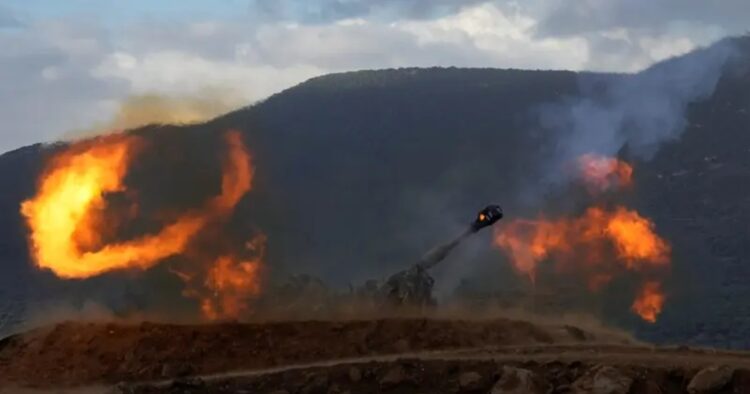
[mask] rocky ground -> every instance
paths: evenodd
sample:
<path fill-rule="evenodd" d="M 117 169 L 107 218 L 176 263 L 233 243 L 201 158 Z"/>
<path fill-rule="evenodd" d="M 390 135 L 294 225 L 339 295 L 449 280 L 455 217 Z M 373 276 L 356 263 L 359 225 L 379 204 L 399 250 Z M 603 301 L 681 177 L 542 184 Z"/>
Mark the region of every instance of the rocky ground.
<path fill-rule="evenodd" d="M 716 366 L 703 369 L 651 367 L 632 365 L 611 365 L 577 361 L 501 361 L 493 359 L 431 360 L 408 358 L 389 362 L 369 362 L 271 372 L 258 375 L 179 379 L 164 383 L 138 386 L 119 385 L 118 391 L 129 393 L 184 393 L 188 392 L 237 393 L 269 393 L 280 394 L 303 393 L 488 393 L 623 393 L 745 393 L 750 387 L 750 371 Z"/>
<path fill-rule="evenodd" d="M 459 393 L 669 393 L 692 392 L 741 393 L 750 392 L 750 358 L 745 353 L 685 348 L 658 348 L 636 343 L 620 334 L 560 325 L 539 324 L 503 319 L 485 321 L 404 318 L 376 320 L 255 323 L 232 323 L 209 325 L 62 323 L 0 340 L 0 392 L 14 393 L 27 392 L 214 393 Z"/>

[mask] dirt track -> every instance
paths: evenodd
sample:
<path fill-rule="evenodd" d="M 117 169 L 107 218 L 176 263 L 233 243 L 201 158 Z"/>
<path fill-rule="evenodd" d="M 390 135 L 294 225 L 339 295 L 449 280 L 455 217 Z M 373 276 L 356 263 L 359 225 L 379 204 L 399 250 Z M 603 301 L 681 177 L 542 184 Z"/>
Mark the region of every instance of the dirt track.
<path fill-rule="evenodd" d="M 552 392 L 582 392 L 579 387 L 606 366 L 611 366 L 632 381 L 630 392 L 683 392 L 692 378 L 701 369 L 715 364 L 732 367 L 731 381 L 720 392 L 750 392 L 750 359 L 745 353 L 677 348 L 655 348 L 631 343 L 624 337 L 587 331 L 568 326 L 546 326 L 511 320 L 461 321 L 418 319 L 387 319 L 368 321 L 332 322 L 290 322 L 257 324 L 171 325 L 144 323 L 136 325 L 69 323 L 36 330 L 0 341 L 0 392 L 17 392 L 19 387 L 45 389 L 65 387 L 86 392 L 99 392 L 118 383 L 119 391 L 140 393 L 231 392 L 263 393 L 283 389 L 289 393 L 432 392 L 487 392 L 509 372 L 503 368 L 514 367 L 531 373 Z M 662 391 L 641 391 L 646 386 Z"/>

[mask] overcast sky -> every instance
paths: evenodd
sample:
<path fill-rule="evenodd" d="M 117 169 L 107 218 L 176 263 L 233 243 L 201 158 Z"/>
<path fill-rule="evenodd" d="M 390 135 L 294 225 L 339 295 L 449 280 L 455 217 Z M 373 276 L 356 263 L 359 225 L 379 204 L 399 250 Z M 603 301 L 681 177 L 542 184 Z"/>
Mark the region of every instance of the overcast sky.
<path fill-rule="evenodd" d="M 0 153 L 35 142 L 48 142 L 110 120 L 126 98 L 135 95 L 200 96 L 209 91 L 230 97 L 239 104 L 248 104 L 317 75 L 345 70 L 415 66 L 451 66 L 618 71 L 636 71 L 664 58 L 681 54 L 725 36 L 746 33 L 750 16 L 749 0 L 569 0 L 212 0 L 129 0 L 1 0 L 0 11 Z"/>

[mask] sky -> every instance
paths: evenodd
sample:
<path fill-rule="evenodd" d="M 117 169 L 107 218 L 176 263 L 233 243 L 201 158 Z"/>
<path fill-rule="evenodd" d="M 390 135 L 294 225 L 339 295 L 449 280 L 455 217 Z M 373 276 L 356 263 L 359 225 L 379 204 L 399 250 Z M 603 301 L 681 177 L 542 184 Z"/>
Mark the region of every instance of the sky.
<path fill-rule="evenodd" d="M 659 0 L 293 0 L 0 0 L 0 153 L 30 144 L 69 138 L 80 131 L 106 126 L 132 98 L 145 95 L 172 98 L 221 99 L 227 108 L 248 105 L 312 77 L 328 73 L 362 69 L 440 66 L 578 70 L 636 72 L 656 62 L 709 44 L 728 35 L 747 34 L 750 17 L 750 0 Z"/>

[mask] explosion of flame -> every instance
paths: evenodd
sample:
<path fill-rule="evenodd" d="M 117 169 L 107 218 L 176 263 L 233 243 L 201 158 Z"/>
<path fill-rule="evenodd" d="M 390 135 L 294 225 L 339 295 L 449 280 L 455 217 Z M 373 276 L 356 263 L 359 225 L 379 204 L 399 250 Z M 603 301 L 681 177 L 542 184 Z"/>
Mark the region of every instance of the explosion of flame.
<path fill-rule="evenodd" d="M 633 170 L 632 166 L 628 163 L 618 159 L 594 154 L 584 154 L 578 158 L 577 162 L 580 175 L 590 193 L 595 194 L 615 189 L 631 187 Z"/>
<path fill-rule="evenodd" d="M 670 248 L 667 242 L 660 238 L 653 230 L 653 223 L 641 216 L 636 212 L 620 206 L 609 212 L 602 207 L 590 207 L 580 217 L 548 220 L 541 217 L 536 220 L 514 220 L 499 229 L 494 242 L 508 252 L 516 269 L 533 279 L 539 263 L 550 258 L 563 265 L 575 264 L 579 262 L 582 266 L 574 268 L 594 271 L 605 268 L 601 263 L 607 255 L 609 250 L 614 250 L 616 260 L 627 269 L 637 271 L 648 265 L 663 265 L 669 263 Z M 596 276 L 593 280 L 597 282 L 606 281 L 604 277 Z"/>
<path fill-rule="evenodd" d="M 117 270 L 130 269 L 148 269 L 167 257 L 183 253 L 190 242 L 206 224 L 227 216 L 251 186 L 253 174 L 249 155 L 239 133 L 233 131 L 224 135 L 229 150 L 223 169 L 221 194 L 213 198 L 202 208 L 179 217 L 156 234 L 150 234 L 126 241 L 102 244 L 100 234 L 110 231 L 98 214 L 106 205 L 106 194 L 127 190 L 123 182 L 129 165 L 140 145 L 138 138 L 122 134 L 112 135 L 78 143 L 53 157 L 42 175 L 37 193 L 33 198 L 22 203 L 21 211 L 29 227 L 32 256 L 36 265 L 66 279 L 82 279 Z M 239 263 L 242 281 L 232 280 L 230 286 L 236 289 L 244 285 L 252 291 L 258 288 L 256 272 L 260 259 L 250 265 Z M 234 267 L 221 257 L 208 280 L 219 291 L 227 287 L 220 270 Z M 91 250 L 92 245 L 99 246 Z"/>
<path fill-rule="evenodd" d="M 651 323 L 655 323 L 659 314 L 661 311 L 665 300 L 665 296 L 661 289 L 661 284 L 656 281 L 649 281 L 644 283 L 631 307 L 632 311 L 639 315 L 643 319 Z"/>
<path fill-rule="evenodd" d="M 649 274 L 658 268 L 667 266 L 670 262 L 671 246 L 656 233 L 654 223 L 634 210 L 619 206 L 607 209 L 602 205 L 594 205 L 585 210 L 581 216 L 548 219 L 541 215 L 535 220 L 521 219 L 513 220 L 496 229 L 493 243 L 507 253 L 515 269 L 535 281 L 539 264 L 548 260 L 554 261 L 558 272 L 565 272 L 583 275 L 590 291 L 598 291 L 613 280 L 617 274 L 626 271 Z M 588 154 L 579 158 L 581 176 L 592 195 L 615 188 L 630 187 L 632 180 L 632 166 L 617 159 Z M 631 309 L 647 322 L 655 322 L 665 300 L 658 281 L 649 281 Z"/>
<path fill-rule="evenodd" d="M 138 142 L 134 137 L 116 135 L 82 143 L 62 152 L 52 159 L 42 178 L 37 196 L 22 203 L 21 210 L 31 230 L 32 256 L 39 267 L 49 269 L 62 278 L 85 278 L 109 271 L 131 267 L 145 270 L 161 259 L 180 252 L 193 234 L 200 229 L 204 218 L 188 215 L 167 226 L 160 233 L 121 243 L 106 245 L 97 251 L 83 251 L 81 245 L 98 244 L 101 222 L 95 214 L 105 206 L 104 194 L 124 191 L 123 179 Z"/>
<path fill-rule="evenodd" d="M 247 252 L 253 253 L 253 257 L 246 259 L 239 259 L 232 256 L 219 256 L 208 270 L 203 286 L 204 291 L 196 290 L 190 290 L 185 293 L 190 296 L 199 299 L 203 315 L 209 320 L 230 319 L 235 319 L 247 311 L 247 300 L 260 294 L 260 283 L 258 279 L 258 274 L 265 251 L 266 237 L 260 234 L 246 244 Z"/>

